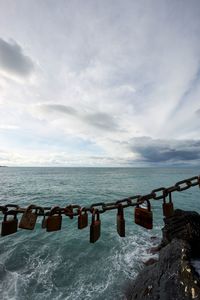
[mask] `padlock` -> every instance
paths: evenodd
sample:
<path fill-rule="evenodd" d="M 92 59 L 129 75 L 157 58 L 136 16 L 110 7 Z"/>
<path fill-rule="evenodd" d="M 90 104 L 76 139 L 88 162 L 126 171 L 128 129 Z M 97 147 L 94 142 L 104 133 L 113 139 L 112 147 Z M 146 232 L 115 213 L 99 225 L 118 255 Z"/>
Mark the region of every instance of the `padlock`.
<path fill-rule="evenodd" d="M 147 208 L 140 207 L 138 202 L 137 206 L 135 208 L 135 223 L 147 229 L 152 229 L 153 227 L 153 218 L 151 209 L 151 205 L 149 201 L 150 200 L 145 200 L 147 203 Z"/>
<path fill-rule="evenodd" d="M 26 210 L 23 214 L 19 224 L 19 228 L 31 230 L 33 230 L 35 226 L 38 214 L 38 210 L 40 210 L 40 212 L 42 212 L 42 208 L 34 205 L 29 205 Z M 35 212 L 31 211 L 34 210 L 35 210 Z"/>
<path fill-rule="evenodd" d="M 163 196 L 163 205 L 162 203 L 163 211 L 163 216 L 167 217 L 165 218 L 171 217 L 174 213 L 174 208 L 171 195 L 171 191 L 169 194 L 169 201 L 170 202 L 166 203 L 166 197 L 164 193 Z"/>
<path fill-rule="evenodd" d="M 124 213 L 123 208 L 121 204 L 118 205 L 117 220 L 117 231 L 120 237 L 125 237 L 125 224 Z"/>
<path fill-rule="evenodd" d="M 99 213 L 97 209 L 96 211 L 95 208 L 92 213 L 92 222 L 90 226 L 90 243 L 94 243 L 99 239 L 101 232 L 101 222 L 99 217 Z M 97 216 L 97 219 L 95 219 L 95 216 Z"/>
<path fill-rule="evenodd" d="M 49 215 L 46 220 L 46 231 L 49 232 L 60 230 L 61 230 L 62 219 L 61 210 L 60 211 L 59 207 L 55 207 L 50 211 Z"/>
<path fill-rule="evenodd" d="M 82 229 L 88 226 L 88 213 L 83 209 L 85 208 L 80 208 L 78 212 L 79 212 L 78 219 L 78 229 Z M 84 213 L 81 212 L 85 211 L 84 212 Z"/>
<path fill-rule="evenodd" d="M 50 211 L 49 211 L 45 213 L 43 213 L 43 217 L 41 225 L 42 229 L 46 229 L 47 222 L 47 218 L 50 214 Z"/>
<path fill-rule="evenodd" d="M 47 219 L 45 215 L 44 214 L 41 225 L 42 229 L 46 229 Z"/>
<path fill-rule="evenodd" d="M 0 206 L 0 212 L 4 213 L 5 212 L 7 211 L 7 208 L 4 206 Z"/>
<path fill-rule="evenodd" d="M 4 236 L 12 234 L 17 232 L 18 225 L 17 212 L 15 210 L 11 210 L 4 213 L 4 219 L 2 223 L 1 232 L 1 236 Z M 13 216 L 13 218 L 8 220 L 7 221 L 7 216 L 9 215 Z"/>

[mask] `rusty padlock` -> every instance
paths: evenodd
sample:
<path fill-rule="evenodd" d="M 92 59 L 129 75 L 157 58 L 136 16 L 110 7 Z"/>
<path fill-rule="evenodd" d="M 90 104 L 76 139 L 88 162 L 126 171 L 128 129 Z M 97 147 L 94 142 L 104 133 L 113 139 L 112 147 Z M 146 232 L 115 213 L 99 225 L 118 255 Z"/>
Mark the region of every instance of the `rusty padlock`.
<path fill-rule="evenodd" d="M 16 210 L 9 210 L 11 211 L 6 211 L 4 214 L 4 219 L 2 223 L 1 232 L 1 236 L 4 236 L 12 234 L 17 232 L 18 225 L 17 212 Z M 9 215 L 13 216 L 13 218 L 8 220 L 7 217 Z"/>
<path fill-rule="evenodd" d="M 77 211 L 79 212 L 78 219 L 78 229 L 82 229 L 88 226 L 88 214 L 84 208 L 81 208 Z M 85 211 L 84 212 L 84 213 L 81 212 Z"/>
<path fill-rule="evenodd" d="M 162 203 L 163 211 L 163 216 L 167 218 L 173 215 L 174 213 L 174 208 L 172 200 L 171 191 L 169 194 L 169 201 L 170 202 L 166 203 L 166 195 L 164 191 L 163 194 L 163 205 Z"/>
<path fill-rule="evenodd" d="M 47 218 L 50 214 L 50 211 L 49 211 L 45 213 L 43 213 L 43 217 L 41 225 L 42 229 L 46 229 L 47 219 Z"/>
<path fill-rule="evenodd" d="M 151 209 L 151 205 L 149 200 L 143 200 L 147 202 L 147 208 L 140 207 L 138 202 L 137 206 L 135 208 L 135 223 L 147 229 L 152 229 L 153 227 L 153 217 Z"/>
<path fill-rule="evenodd" d="M 45 214 L 44 214 L 41 225 L 42 229 L 46 229 L 47 219 Z"/>
<path fill-rule="evenodd" d="M 54 207 L 49 213 L 49 215 L 46 220 L 46 231 L 49 232 L 60 230 L 61 230 L 62 219 L 61 210 L 60 211 L 59 207 Z"/>
<path fill-rule="evenodd" d="M 19 224 L 19 228 L 31 230 L 33 230 L 35 226 L 38 214 L 38 211 L 39 209 L 41 213 L 43 209 L 40 207 L 33 205 L 29 205 L 26 210 L 23 214 Z M 32 211 L 35 210 L 35 212 Z"/>
<path fill-rule="evenodd" d="M 125 226 L 124 211 L 122 205 L 123 204 L 119 204 L 118 206 L 117 219 L 117 231 L 120 237 L 125 237 Z"/>
<path fill-rule="evenodd" d="M 90 226 L 90 243 L 94 243 L 99 239 L 101 232 L 101 223 L 98 210 L 93 209 L 92 216 L 92 222 Z M 95 218 L 96 216 L 96 220 Z"/>

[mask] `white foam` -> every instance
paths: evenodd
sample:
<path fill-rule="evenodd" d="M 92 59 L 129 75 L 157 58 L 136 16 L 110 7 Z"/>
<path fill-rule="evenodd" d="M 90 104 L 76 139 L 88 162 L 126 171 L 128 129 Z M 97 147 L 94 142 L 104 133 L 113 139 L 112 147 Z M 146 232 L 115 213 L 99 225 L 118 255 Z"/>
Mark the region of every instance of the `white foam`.
<path fill-rule="evenodd" d="M 33 290 L 30 290 L 31 282 L 37 281 L 37 286 L 41 285 L 42 287 L 41 293 L 37 290 L 37 299 L 46 299 L 50 299 L 53 287 L 55 291 L 52 280 L 52 275 L 59 266 L 61 262 L 61 259 L 59 255 L 56 255 L 52 260 L 48 255 L 44 258 L 39 257 L 37 252 L 29 255 L 28 260 L 24 262 L 24 267 L 19 269 L 18 271 L 8 271 L 3 264 L 3 280 L 1 281 L 0 288 L 2 295 L 2 299 L 17 299 L 17 296 L 21 297 L 24 293 L 27 294 Z M 41 247 L 39 251 L 43 252 L 45 250 Z M 13 253 L 14 256 L 17 253 Z"/>
<path fill-rule="evenodd" d="M 4 277 L 2 281 L 1 282 L 0 289 L 2 297 L 2 299 L 6 300 L 9 299 L 16 299 L 17 291 L 17 284 L 19 276 L 17 272 L 12 272 L 8 271 L 3 265 L 4 273 Z"/>
<path fill-rule="evenodd" d="M 200 260 L 196 260 L 198 259 L 194 260 L 191 260 L 191 264 L 195 269 L 195 270 L 200 276 Z"/>
<path fill-rule="evenodd" d="M 143 266 L 143 262 L 147 260 L 152 257 L 156 258 L 157 256 L 156 254 L 154 255 L 148 252 L 147 250 L 153 246 L 153 242 L 150 238 L 150 236 L 149 232 L 145 232 L 143 231 L 141 235 L 139 233 L 136 237 L 135 235 L 127 237 L 126 239 L 121 241 L 122 243 L 121 251 L 119 253 L 116 249 L 115 258 L 116 259 L 113 259 L 114 264 L 118 263 L 117 270 L 121 270 L 128 278 L 134 278 L 137 274 L 139 269 Z"/>
<path fill-rule="evenodd" d="M 16 256 L 25 258 L 22 264 L 19 264 L 17 271 L 6 271 L 6 275 L 3 273 L 4 278 L 2 282 L 3 299 L 20 299 L 30 292 L 30 299 L 66 299 L 70 300 L 89 299 L 93 299 L 97 296 L 101 299 L 119 299 L 124 295 L 119 295 L 121 288 L 120 284 L 123 284 L 126 279 L 130 279 L 135 277 L 143 265 L 142 262 L 153 256 L 146 251 L 153 246 L 154 241 L 151 240 L 152 233 L 143 229 L 138 227 L 137 233 L 130 235 L 128 233 L 126 238 L 119 238 L 114 228 L 113 233 L 102 236 L 102 240 L 98 242 L 100 244 L 90 245 L 85 243 L 85 248 L 81 241 L 80 243 L 82 250 L 75 248 L 69 242 L 65 253 L 65 245 L 59 241 L 61 247 L 55 247 L 55 243 L 52 243 L 52 238 L 57 238 L 51 235 L 49 240 L 40 240 L 38 248 L 34 247 L 35 243 L 27 243 L 27 239 L 22 247 L 16 247 L 13 251 L 9 253 L 10 260 L 5 264 L 12 266 L 13 260 Z M 114 241 L 111 248 L 110 244 L 106 245 L 106 238 Z M 97 250 L 95 253 L 95 246 Z"/>

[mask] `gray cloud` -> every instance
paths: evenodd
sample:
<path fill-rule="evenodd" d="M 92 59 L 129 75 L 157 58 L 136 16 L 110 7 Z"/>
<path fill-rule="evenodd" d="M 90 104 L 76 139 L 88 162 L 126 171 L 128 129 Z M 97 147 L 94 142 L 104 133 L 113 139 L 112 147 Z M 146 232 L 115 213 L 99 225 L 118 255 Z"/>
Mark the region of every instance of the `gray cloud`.
<path fill-rule="evenodd" d="M 107 130 L 114 131 L 118 129 L 118 126 L 115 121 L 111 115 L 104 113 L 98 112 L 96 113 L 84 115 L 84 119 L 88 124 L 100 129 L 105 130 Z"/>
<path fill-rule="evenodd" d="M 200 109 L 199 109 L 195 111 L 196 114 L 200 116 Z"/>
<path fill-rule="evenodd" d="M 117 124 L 112 116 L 106 113 L 98 112 L 91 113 L 87 113 L 80 111 L 77 110 L 70 106 L 58 104 L 45 104 L 39 106 L 39 110 L 45 113 L 49 114 L 55 114 L 57 118 L 58 117 L 58 113 L 61 114 L 69 115 L 73 116 L 77 118 L 83 122 L 88 124 L 90 126 L 97 128 L 101 130 L 105 130 L 114 131 L 118 129 L 118 125 Z"/>
<path fill-rule="evenodd" d="M 182 161 L 185 162 L 189 162 L 194 161 L 200 159 L 200 140 L 170 140 L 152 139 L 148 137 L 142 137 L 140 138 L 136 138 L 132 140 L 131 150 L 139 154 L 142 160 L 152 163 L 178 162 Z"/>
<path fill-rule="evenodd" d="M 12 42 L 8 42 L 0 38 L 0 67 L 2 70 L 15 75 L 22 77 L 26 77 L 30 75 L 34 69 L 34 65 L 32 61 L 28 56 L 23 53 L 23 49 L 20 45 L 13 41 Z"/>
<path fill-rule="evenodd" d="M 76 115 L 76 113 L 77 113 L 75 109 L 70 106 L 63 105 L 57 104 L 58 105 L 54 104 L 49 104 L 45 105 L 40 105 L 40 109 L 42 112 L 51 113 L 59 113 L 71 115 Z"/>

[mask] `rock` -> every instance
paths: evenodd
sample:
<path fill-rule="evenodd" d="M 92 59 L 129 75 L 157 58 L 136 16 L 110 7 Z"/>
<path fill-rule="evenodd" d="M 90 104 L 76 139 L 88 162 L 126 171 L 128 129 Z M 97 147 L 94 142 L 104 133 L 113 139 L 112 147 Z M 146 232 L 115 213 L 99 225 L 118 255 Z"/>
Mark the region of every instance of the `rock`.
<path fill-rule="evenodd" d="M 158 260 L 154 258 L 152 258 L 148 259 L 148 260 L 144 262 L 144 265 L 148 266 L 153 264 L 157 262 Z"/>
<path fill-rule="evenodd" d="M 130 283 L 125 293 L 127 300 L 134 300 L 132 299 L 141 300 L 185 300 L 200 299 L 200 279 L 199 275 L 191 264 L 191 259 L 196 258 L 200 253 L 200 215 L 195 212 L 188 212 L 180 210 L 176 210 L 173 216 L 164 220 L 165 221 L 165 225 L 162 231 L 163 233 L 163 239 L 160 245 L 159 244 L 160 249 L 158 261 L 152 264 L 147 262 L 147 264 L 134 281 Z"/>
<path fill-rule="evenodd" d="M 150 239 L 154 241 L 154 240 L 158 240 L 158 237 L 156 236 L 151 236 Z"/>
<path fill-rule="evenodd" d="M 153 254 L 153 255 L 159 252 L 161 248 L 160 246 L 155 246 L 157 247 L 151 247 L 151 248 L 147 250 L 147 253 Z"/>
<path fill-rule="evenodd" d="M 162 229 L 163 233 L 163 242 L 164 244 L 168 244 L 174 237 L 186 240 L 189 242 L 194 241 L 200 241 L 200 217 L 198 213 L 196 212 L 191 212 L 183 211 L 179 209 L 176 209 L 172 217 L 166 218 L 164 219 L 165 225 L 166 226 Z"/>

